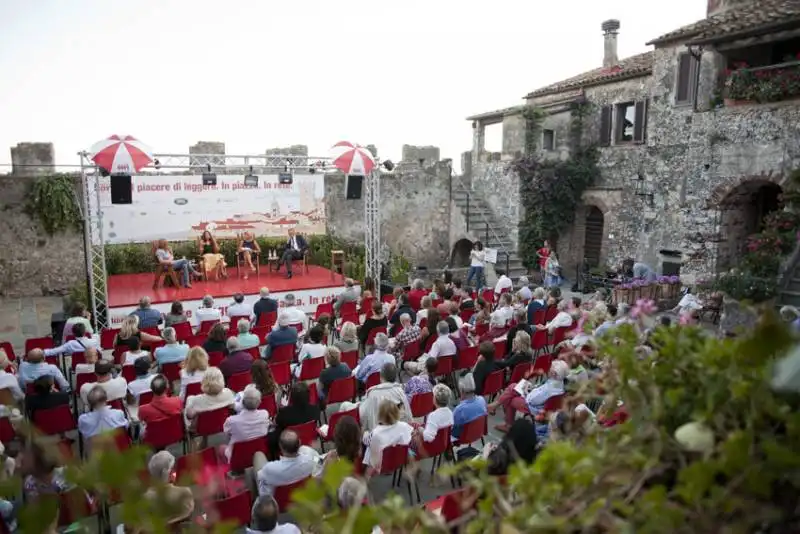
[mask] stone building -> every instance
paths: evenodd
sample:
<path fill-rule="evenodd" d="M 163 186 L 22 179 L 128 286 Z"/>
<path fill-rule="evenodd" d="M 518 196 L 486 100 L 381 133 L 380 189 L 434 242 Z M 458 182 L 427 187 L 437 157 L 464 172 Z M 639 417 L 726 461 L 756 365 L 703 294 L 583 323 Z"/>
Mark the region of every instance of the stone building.
<path fill-rule="evenodd" d="M 585 122 L 583 137 L 598 145 L 600 174 L 592 187 L 584 192 L 572 226 L 558 237 L 557 250 L 569 276 L 581 265 L 615 267 L 627 256 L 647 263 L 660 272 L 671 273 L 678 266 L 688 278 L 708 275 L 733 267 L 748 235 L 757 231 L 765 213 L 779 208 L 779 196 L 790 172 L 800 167 L 800 100 L 785 99 L 767 103 L 723 101 L 726 78 L 743 61 L 766 80 L 780 72 L 796 73 L 793 79 L 800 81 L 800 0 L 708 0 L 707 18 L 651 40 L 649 52 L 621 59 L 616 56 L 621 23 L 613 20 L 602 23 L 604 58 L 602 67 L 535 90 L 524 97 L 524 105 L 469 117 L 474 131 L 472 151 L 465 155 L 465 181 L 473 194 L 487 199 L 500 223 L 507 226 L 514 247 L 518 246 L 517 224 L 523 214 L 519 199 L 519 177 L 507 171 L 508 163 L 525 151 L 526 123 L 522 114 L 525 105 L 545 111 L 536 148 L 541 158 L 569 158 L 568 136 L 573 101 L 589 101 L 593 112 Z M 495 123 L 503 124 L 503 153 L 489 154 L 483 149 L 484 126 Z"/>

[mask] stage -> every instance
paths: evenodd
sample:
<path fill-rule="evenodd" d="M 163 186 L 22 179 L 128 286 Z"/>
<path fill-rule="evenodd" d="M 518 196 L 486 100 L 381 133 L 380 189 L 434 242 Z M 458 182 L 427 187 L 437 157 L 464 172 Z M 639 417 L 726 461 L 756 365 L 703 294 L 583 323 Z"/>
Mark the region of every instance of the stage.
<path fill-rule="evenodd" d="M 237 293 L 244 293 L 246 302 L 253 303 L 259 298 L 260 288 L 268 287 L 271 297 L 280 300 L 290 293 L 295 296 L 298 307 L 309 313 L 313 313 L 319 303 L 329 302 L 344 289 L 344 277 L 320 266 L 308 265 L 308 272 L 303 272 L 299 266 L 295 267 L 294 276 L 290 279 L 285 278 L 285 271 L 270 273 L 267 266 L 261 265 L 260 276 L 250 272 L 249 279 L 239 278 L 235 268 L 228 268 L 229 279 L 217 281 L 194 281 L 191 288 L 174 288 L 170 286 L 153 290 L 154 273 L 145 273 L 126 275 L 113 275 L 108 278 L 108 304 L 111 327 L 118 327 L 125 317 L 137 308 L 140 298 L 147 296 L 151 299 L 152 307 L 164 313 L 169 313 L 173 301 L 179 300 L 183 303 L 184 309 L 190 317 L 201 304 L 202 299 L 206 294 L 215 298 L 215 305 L 225 313 L 228 305 L 232 303 L 232 296 Z"/>

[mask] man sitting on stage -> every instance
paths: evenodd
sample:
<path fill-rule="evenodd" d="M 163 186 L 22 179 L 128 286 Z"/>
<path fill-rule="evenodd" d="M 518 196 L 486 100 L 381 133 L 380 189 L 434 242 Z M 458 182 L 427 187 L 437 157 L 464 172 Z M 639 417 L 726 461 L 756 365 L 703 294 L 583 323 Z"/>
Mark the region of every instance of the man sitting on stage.
<path fill-rule="evenodd" d="M 280 262 L 277 267 L 277 271 L 280 271 L 280 264 L 282 263 L 286 265 L 287 273 L 287 278 L 292 278 L 292 261 L 296 259 L 302 259 L 308 246 L 304 238 L 300 235 L 296 235 L 296 230 L 293 228 L 288 231 L 289 237 L 285 245 L 285 249 L 282 255 Z"/>

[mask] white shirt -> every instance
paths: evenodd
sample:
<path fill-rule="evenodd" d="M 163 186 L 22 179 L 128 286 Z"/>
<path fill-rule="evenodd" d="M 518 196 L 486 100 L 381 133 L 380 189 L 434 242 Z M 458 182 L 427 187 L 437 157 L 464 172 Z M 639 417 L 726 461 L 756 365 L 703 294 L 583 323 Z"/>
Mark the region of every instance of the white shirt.
<path fill-rule="evenodd" d="M 215 308 L 204 308 L 202 307 L 197 309 L 193 315 L 194 321 L 195 326 L 199 326 L 203 321 L 217 320 L 221 320 L 222 315 L 219 309 Z"/>
<path fill-rule="evenodd" d="M 20 401 L 25 397 L 24 393 L 21 389 L 18 380 L 16 376 L 3 370 L 0 370 L 0 389 L 8 389 L 15 400 Z"/>
<path fill-rule="evenodd" d="M 187 386 L 192 383 L 199 383 L 201 382 L 206 371 L 202 370 L 196 371 L 192 373 L 188 373 L 185 369 L 181 369 L 180 374 L 180 395 L 181 399 L 185 399 Z"/>
<path fill-rule="evenodd" d="M 293 370 L 296 377 L 300 376 L 303 360 L 308 359 L 321 357 L 325 356 L 327 350 L 327 346 L 323 344 L 304 343 L 299 351 L 298 356 L 299 364 L 293 365 Z"/>
<path fill-rule="evenodd" d="M 56 356 L 60 354 L 71 354 L 75 352 L 83 352 L 88 348 L 94 348 L 99 349 L 99 341 L 94 338 L 83 338 L 79 339 L 74 339 L 67 342 L 58 347 L 43 350 L 46 357 Z"/>
<path fill-rule="evenodd" d="M 75 369 L 75 374 L 95 373 L 95 364 L 85 363 L 79 363 L 81 364 L 76 364 Z"/>
<path fill-rule="evenodd" d="M 532 292 L 528 286 L 524 286 L 519 289 L 518 293 L 519 297 L 523 300 L 530 300 L 532 297 Z"/>
<path fill-rule="evenodd" d="M 429 442 L 434 440 L 439 430 L 446 427 L 452 427 L 454 424 L 454 420 L 452 410 L 448 407 L 442 407 L 435 410 L 429 414 L 423 431 L 423 437 L 424 441 Z"/>
<path fill-rule="evenodd" d="M 507 324 L 513 319 L 514 309 L 510 306 L 504 306 L 497 309 L 494 313 L 499 319 L 503 321 L 503 324 Z"/>
<path fill-rule="evenodd" d="M 134 352 L 128 351 L 125 352 L 125 359 L 123 365 L 133 365 L 135 361 L 139 358 L 144 357 L 150 357 L 150 352 L 148 351 L 139 350 L 138 352 Z"/>
<path fill-rule="evenodd" d="M 84 404 L 87 404 L 87 399 L 89 392 L 96 386 L 102 386 L 106 391 L 108 401 L 111 401 L 125 398 L 127 391 L 127 383 L 125 379 L 121 377 L 117 377 L 104 382 L 99 382 L 87 383 L 83 385 L 80 391 L 81 398 Z"/>
<path fill-rule="evenodd" d="M 284 314 L 288 317 L 290 325 L 299 324 L 303 324 L 303 331 L 308 330 L 308 317 L 303 311 L 296 307 L 292 306 L 279 309 L 279 315 Z M 272 330 L 276 330 L 281 326 L 276 322 Z"/>
<path fill-rule="evenodd" d="M 223 431 L 230 436 L 228 444 L 225 451 L 227 459 L 230 461 L 233 447 L 233 444 L 250 440 L 259 437 L 267 435 L 270 425 L 270 420 L 269 413 L 265 410 L 256 409 L 258 410 L 245 410 L 238 414 L 233 416 L 229 416 L 224 422 Z"/>
<path fill-rule="evenodd" d="M 253 317 L 253 305 L 245 302 L 240 303 L 235 303 L 229 306 L 227 310 L 227 317 L 239 317 L 243 316 L 248 317 Z M 236 324 L 231 326 L 236 327 Z"/>
<path fill-rule="evenodd" d="M 547 330 L 552 333 L 556 328 L 567 327 L 571 326 L 573 322 L 572 318 L 570 314 L 564 311 L 560 311 L 550 322 L 545 325 Z"/>
<path fill-rule="evenodd" d="M 138 378 L 128 383 L 128 390 L 130 393 L 136 400 L 138 402 L 140 395 L 145 392 L 151 390 L 151 383 L 153 379 L 157 375 L 148 375 L 142 378 Z"/>
<path fill-rule="evenodd" d="M 449 333 L 444 335 L 439 335 L 432 345 L 427 357 L 437 358 L 441 356 L 446 356 L 455 355 L 457 352 L 457 348 Z"/>
<path fill-rule="evenodd" d="M 509 277 L 504 274 L 500 276 L 497 282 L 494 290 L 495 294 L 499 294 L 505 289 L 511 289 L 513 286 L 513 282 Z"/>
<path fill-rule="evenodd" d="M 282 456 L 279 460 L 266 463 L 256 475 L 259 496 L 266 495 L 272 495 L 276 486 L 283 486 L 291 484 L 312 476 L 319 469 L 319 455 L 315 450 L 305 446 L 301 446 L 297 457 L 287 458 Z"/>
<path fill-rule="evenodd" d="M 409 445 L 412 435 L 412 426 L 403 421 L 399 421 L 393 425 L 377 425 L 372 432 L 366 436 L 364 443 L 367 447 L 364 456 L 363 463 L 376 469 L 380 469 L 382 455 L 382 451 L 386 448 L 395 445 Z"/>
<path fill-rule="evenodd" d="M 427 319 L 428 308 L 423 308 L 417 312 L 416 317 L 416 325 L 418 326 L 420 325 L 423 318 Z"/>
<path fill-rule="evenodd" d="M 480 251 L 472 249 L 470 252 L 471 263 L 469 264 L 473 267 L 484 267 L 485 251 L 482 250 Z"/>

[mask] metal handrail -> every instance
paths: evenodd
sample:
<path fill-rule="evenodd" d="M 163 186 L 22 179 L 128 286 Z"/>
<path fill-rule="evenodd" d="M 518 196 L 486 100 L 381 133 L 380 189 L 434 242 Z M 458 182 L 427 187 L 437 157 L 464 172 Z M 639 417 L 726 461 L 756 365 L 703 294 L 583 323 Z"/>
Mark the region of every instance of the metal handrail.
<path fill-rule="evenodd" d="M 504 253 L 506 260 L 506 275 L 510 270 L 510 253 L 502 243 L 500 239 L 486 217 L 485 213 L 481 212 L 480 215 L 485 225 L 486 238 L 487 244 L 489 240 L 489 232 L 491 229 L 492 236 L 497 242 L 500 248 L 499 252 Z M 466 194 L 467 198 L 466 213 L 466 218 L 467 232 L 469 232 L 470 200 L 471 194 L 460 179 L 456 179 L 456 180 L 461 191 Z"/>

